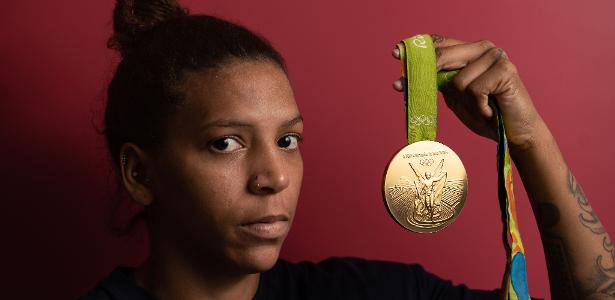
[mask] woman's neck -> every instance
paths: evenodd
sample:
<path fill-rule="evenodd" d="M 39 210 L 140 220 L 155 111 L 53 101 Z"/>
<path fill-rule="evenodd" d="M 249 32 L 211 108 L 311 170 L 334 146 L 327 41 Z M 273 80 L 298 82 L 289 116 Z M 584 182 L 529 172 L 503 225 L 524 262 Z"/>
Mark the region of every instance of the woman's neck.
<path fill-rule="evenodd" d="M 258 289 L 260 274 L 236 274 L 215 267 L 211 268 L 202 262 L 198 263 L 189 261 L 186 257 L 170 249 L 163 249 L 150 248 L 150 255 L 146 262 L 136 269 L 135 276 L 139 285 L 147 290 L 158 299 L 252 299 Z"/>

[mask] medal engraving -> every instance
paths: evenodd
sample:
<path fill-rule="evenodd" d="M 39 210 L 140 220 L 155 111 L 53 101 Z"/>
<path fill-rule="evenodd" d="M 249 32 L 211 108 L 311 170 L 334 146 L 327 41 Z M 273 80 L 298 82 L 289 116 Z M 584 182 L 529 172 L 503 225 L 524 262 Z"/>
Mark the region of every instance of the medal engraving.
<path fill-rule="evenodd" d="M 388 211 L 397 222 L 405 228 L 417 232 L 435 232 L 449 225 L 459 214 L 464 205 L 467 192 L 467 175 L 459 157 L 448 147 L 437 142 L 429 141 L 423 141 L 407 145 L 395 155 L 389 164 L 385 175 L 383 189 L 384 197 Z"/>

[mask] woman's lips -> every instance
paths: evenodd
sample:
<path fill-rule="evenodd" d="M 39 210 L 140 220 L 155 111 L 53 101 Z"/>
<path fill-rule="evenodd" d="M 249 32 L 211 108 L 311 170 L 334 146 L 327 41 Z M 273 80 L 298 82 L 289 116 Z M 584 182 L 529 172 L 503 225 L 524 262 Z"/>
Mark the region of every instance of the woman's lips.
<path fill-rule="evenodd" d="M 289 229 L 289 224 L 288 217 L 281 215 L 276 216 L 269 216 L 261 218 L 255 221 L 249 222 L 241 225 L 240 227 L 246 232 L 258 238 L 265 239 L 276 239 L 281 238 L 285 236 Z"/>

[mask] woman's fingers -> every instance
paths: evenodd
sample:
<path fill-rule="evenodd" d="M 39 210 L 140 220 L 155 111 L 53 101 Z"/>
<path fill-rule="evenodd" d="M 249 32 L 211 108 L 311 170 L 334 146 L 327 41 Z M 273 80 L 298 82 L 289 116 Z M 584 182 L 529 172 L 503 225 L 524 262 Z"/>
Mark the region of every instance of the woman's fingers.
<path fill-rule="evenodd" d="M 444 47 L 454 46 L 455 45 L 466 44 L 467 42 L 455 39 L 449 38 L 436 34 L 429 34 L 432 38 L 433 44 L 435 48 Z M 396 59 L 400 59 L 400 52 L 397 46 L 397 44 L 392 51 L 392 56 Z"/>
<path fill-rule="evenodd" d="M 457 90 L 464 92 L 470 83 L 487 71 L 492 65 L 505 56 L 504 51 L 500 48 L 491 48 L 485 52 L 477 59 L 468 65 L 464 68 L 453 78 L 452 83 Z"/>
<path fill-rule="evenodd" d="M 478 110 L 484 117 L 489 118 L 493 117 L 493 111 L 489 105 L 488 100 L 488 95 L 493 95 L 500 100 L 504 100 L 513 99 L 518 96 L 519 92 L 520 83 L 518 79 L 517 69 L 506 57 L 504 53 L 497 61 L 493 63 L 491 67 L 467 85 L 465 92 L 470 95 L 475 99 Z"/>
<path fill-rule="evenodd" d="M 458 76 L 454 79 L 454 83 L 458 90 L 463 91 L 476 78 L 482 73 L 486 71 L 502 54 L 502 50 L 496 48 L 492 42 L 486 40 L 475 42 L 466 42 L 450 38 L 435 34 L 431 35 L 436 50 L 437 70 L 448 70 L 463 69 Z M 399 92 L 403 91 L 403 77 L 393 82 L 393 88 Z M 400 51 L 397 46 L 392 51 L 393 58 L 400 59 Z"/>
<path fill-rule="evenodd" d="M 441 35 L 435 34 L 429 34 L 432 38 L 433 44 L 436 49 L 436 57 L 438 58 L 442 51 L 438 48 L 444 48 L 459 45 L 467 44 L 467 42 L 459 40 L 446 37 Z M 403 77 L 393 82 L 393 87 L 396 91 L 401 92 L 403 91 L 403 84 L 405 79 Z M 396 59 L 400 60 L 400 51 L 397 44 L 392 51 L 392 56 Z"/>
<path fill-rule="evenodd" d="M 495 64 L 501 59 L 506 57 L 503 50 L 499 48 L 491 48 L 485 52 L 477 59 L 468 65 L 459 72 L 452 81 L 452 85 L 460 92 L 465 93 L 468 87 L 472 84 L 485 73 Z M 478 95 L 474 95 L 474 93 L 469 93 L 475 96 L 472 103 L 466 103 L 466 105 L 471 105 L 470 109 L 477 112 L 480 115 L 488 119 L 492 118 L 493 112 L 488 103 L 488 94 L 479 93 Z"/>
<path fill-rule="evenodd" d="M 463 44 L 459 44 L 446 47 L 440 47 L 436 49 L 437 59 L 437 66 L 438 70 L 454 70 L 463 68 L 473 61 L 479 58 L 485 52 L 495 47 L 492 42 L 484 40 L 485 41 L 481 41 Z"/>

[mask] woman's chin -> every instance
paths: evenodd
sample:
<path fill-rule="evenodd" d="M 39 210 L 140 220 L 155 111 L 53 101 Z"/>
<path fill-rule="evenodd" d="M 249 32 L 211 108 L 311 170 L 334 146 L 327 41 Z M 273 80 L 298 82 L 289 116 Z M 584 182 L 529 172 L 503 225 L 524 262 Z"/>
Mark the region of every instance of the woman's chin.
<path fill-rule="evenodd" d="M 244 250 L 235 261 L 241 269 L 245 271 L 245 273 L 259 273 L 264 272 L 270 269 L 274 266 L 277 261 L 279 257 L 280 247 L 279 245 L 260 245 Z"/>

